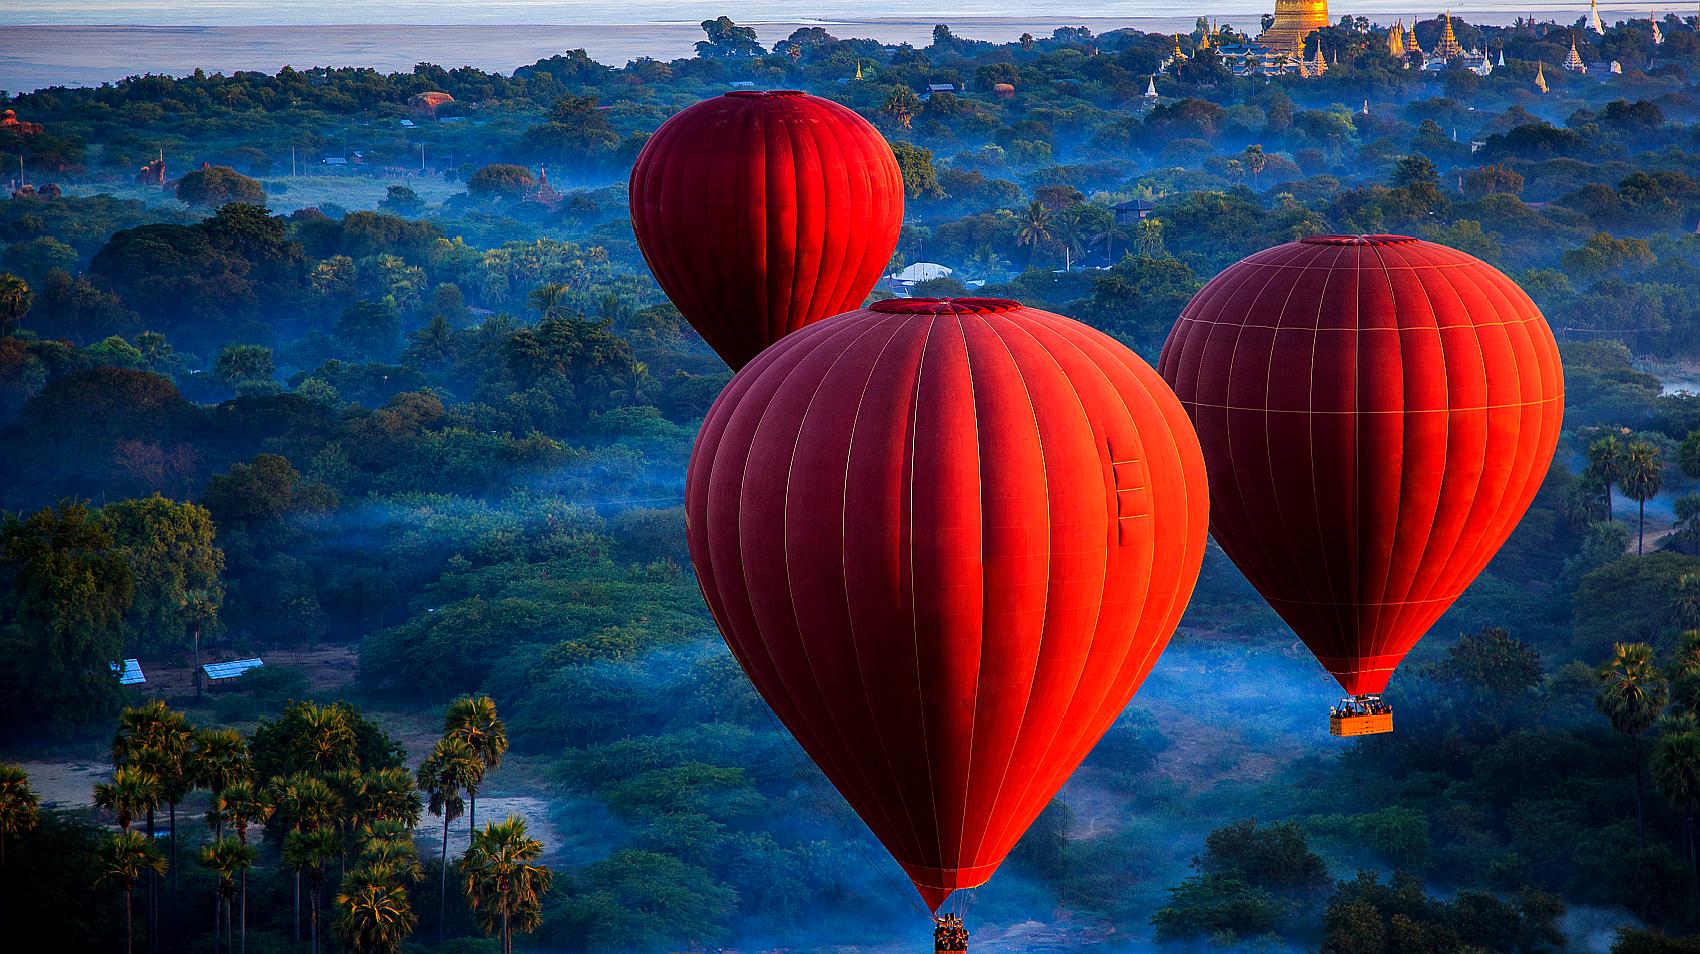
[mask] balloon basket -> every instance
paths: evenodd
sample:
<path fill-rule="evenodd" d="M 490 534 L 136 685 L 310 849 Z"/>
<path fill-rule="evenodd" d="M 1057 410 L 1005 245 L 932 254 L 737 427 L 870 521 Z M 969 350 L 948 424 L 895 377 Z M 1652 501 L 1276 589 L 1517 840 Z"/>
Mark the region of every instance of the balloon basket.
<path fill-rule="evenodd" d="M 1330 716 L 1330 735 L 1341 737 L 1349 737 L 1388 733 L 1393 732 L 1393 717 L 1391 712 L 1377 714 L 1356 716 Z"/>

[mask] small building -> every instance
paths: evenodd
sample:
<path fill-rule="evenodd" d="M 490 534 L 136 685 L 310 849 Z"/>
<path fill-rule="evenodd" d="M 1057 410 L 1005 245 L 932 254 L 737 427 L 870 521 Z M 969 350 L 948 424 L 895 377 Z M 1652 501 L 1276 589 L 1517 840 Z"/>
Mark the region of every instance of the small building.
<path fill-rule="evenodd" d="M 109 664 L 113 672 L 118 674 L 120 685 L 133 685 L 144 684 L 146 681 L 144 673 L 138 659 L 134 658 L 123 659 L 121 670 L 118 662 L 113 662 Z"/>
<path fill-rule="evenodd" d="M 916 283 L 950 277 L 953 273 L 953 269 L 937 263 L 927 262 L 919 262 L 908 265 L 898 272 L 888 276 L 893 283 L 902 286 L 912 285 Z"/>
<path fill-rule="evenodd" d="M 417 124 L 412 120 L 404 118 L 400 120 L 400 127 L 407 129 L 417 128 Z"/>
<path fill-rule="evenodd" d="M 1112 207 L 1115 223 L 1120 224 L 1134 224 L 1148 217 L 1156 206 L 1150 198 L 1136 198 L 1119 203 Z"/>
<path fill-rule="evenodd" d="M 14 132 L 26 135 L 40 134 L 44 131 L 44 127 L 41 123 L 19 121 L 14 109 L 7 109 L 0 113 L 0 130 Z"/>
<path fill-rule="evenodd" d="M 415 94 L 410 98 L 409 103 L 410 108 L 423 113 L 434 114 L 440 107 L 454 102 L 454 98 L 449 93 L 438 91 L 428 91 Z"/>
<path fill-rule="evenodd" d="M 325 165 L 336 166 L 345 166 L 349 164 L 348 158 L 340 156 L 326 156 L 320 162 Z"/>
<path fill-rule="evenodd" d="M 217 688 L 232 685 L 236 679 L 250 671 L 264 666 L 263 660 L 258 657 L 204 664 L 201 668 L 212 687 Z"/>

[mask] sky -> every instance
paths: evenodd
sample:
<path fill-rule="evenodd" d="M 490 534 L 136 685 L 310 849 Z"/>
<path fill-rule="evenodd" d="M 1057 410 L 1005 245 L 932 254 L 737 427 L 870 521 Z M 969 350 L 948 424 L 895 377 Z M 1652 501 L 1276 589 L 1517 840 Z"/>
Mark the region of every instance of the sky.
<path fill-rule="evenodd" d="M 0 6 L 0 23 L 20 24 L 149 25 L 479 23 L 631 24 L 699 21 L 726 13 L 741 22 L 786 22 L 816 18 L 828 21 L 918 17 L 937 19 L 1005 16 L 1015 12 L 1022 16 L 1113 17 L 1168 17 L 1193 12 L 1159 0 L 1027 0 L 1016 8 L 998 0 L 629 0 L 488 0 L 297 0 L 284 4 L 264 0 L 8 0 Z M 1336 17 L 1347 12 L 1369 16 L 1431 16 L 1441 8 L 1439 2 L 1425 5 L 1407 0 L 1355 0 L 1333 5 Z M 1586 10 L 1587 3 L 1576 0 L 1544 0 L 1532 6 L 1475 0 L 1454 6 L 1455 13 L 1491 11 L 1503 19 L 1527 8 L 1545 12 Z M 1198 13 L 1245 19 L 1273 10 L 1273 0 L 1213 0 L 1195 5 Z M 1648 5 L 1620 2 L 1601 3 L 1605 18 L 1647 15 Z M 1652 9 L 1693 14 L 1696 6 L 1654 4 Z"/>

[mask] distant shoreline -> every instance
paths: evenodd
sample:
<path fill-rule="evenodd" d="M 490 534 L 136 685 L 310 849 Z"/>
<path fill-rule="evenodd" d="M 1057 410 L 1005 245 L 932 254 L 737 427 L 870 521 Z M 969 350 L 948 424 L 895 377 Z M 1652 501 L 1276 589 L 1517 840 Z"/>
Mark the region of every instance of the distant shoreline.
<path fill-rule="evenodd" d="M 0 47 L 0 88 L 16 93 L 52 86 L 95 86 L 139 74 L 187 75 L 197 69 L 228 74 L 242 69 L 274 73 L 283 67 L 370 67 L 383 72 L 404 71 L 423 61 L 449 68 L 468 66 L 505 73 L 563 51 L 582 48 L 597 61 L 616 67 L 643 55 L 665 60 L 690 56 L 703 34 L 695 21 L 631 24 L 544 24 L 146 25 L 0 25 L 8 41 Z M 887 43 L 928 44 L 934 24 L 945 21 L 961 36 L 1007 43 L 1026 31 L 1043 36 L 1062 26 L 1084 26 L 1098 33 L 1127 28 L 1161 32 L 1190 31 L 1196 16 L 1041 17 L 935 16 L 750 21 L 766 46 L 805 26 L 819 26 L 840 37 L 872 37 Z M 1478 23 L 1508 23 L 1530 11 L 1457 11 L 1456 16 Z M 1536 17 L 1574 17 L 1575 11 L 1536 11 Z M 1242 29 L 1255 28 L 1255 20 L 1232 24 Z M 1389 19 L 1392 15 L 1376 12 L 1371 19 Z"/>

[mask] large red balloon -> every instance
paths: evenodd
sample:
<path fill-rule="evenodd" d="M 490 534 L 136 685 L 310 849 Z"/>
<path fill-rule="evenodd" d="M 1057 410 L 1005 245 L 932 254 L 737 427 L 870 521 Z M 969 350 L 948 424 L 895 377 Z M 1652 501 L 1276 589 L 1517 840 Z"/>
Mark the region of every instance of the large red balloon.
<path fill-rule="evenodd" d="M 1482 570 L 1526 512 L 1547 472 L 1558 440 L 1563 408 L 1562 367 L 1553 334 L 1529 297 L 1500 271 L 1460 251 L 1403 236 L 1317 236 L 1259 252 L 1224 270 L 1191 299 L 1166 342 L 1159 367 L 1195 422 L 1209 468 L 1213 534 L 1223 549 L 1350 694 L 1381 692 L 1400 661 Z"/>
<path fill-rule="evenodd" d="M 891 260 L 903 219 L 903 182 L 891 148 L 880 133 L 848 107 L 796 91 L 735 91 L 691 106 L 666 121 L 645 144 L 630 175 L 629 200 L 634 231 L 649 266 L 665 293 L 711 346 L 736 370 L 783 335 L 823 318 L 861 306 Z"/>
<path fill-rule="evenodd" d="M 1174 630 L 1197 578 L 1205 543 L 1208 505 L 1202 458 L 1184 411 L 1154 371 L 1113 339 L 1066 318 L 998 299 L 894 300 L 831 318 L 786 337 L 737 374 L 709 412 L 692 453 L 686 489 L 689 548 L 705 598 L 732 651 L 767 702 L 935 907 L 952 891 L 983 883 L 1134 694 Z"/>

